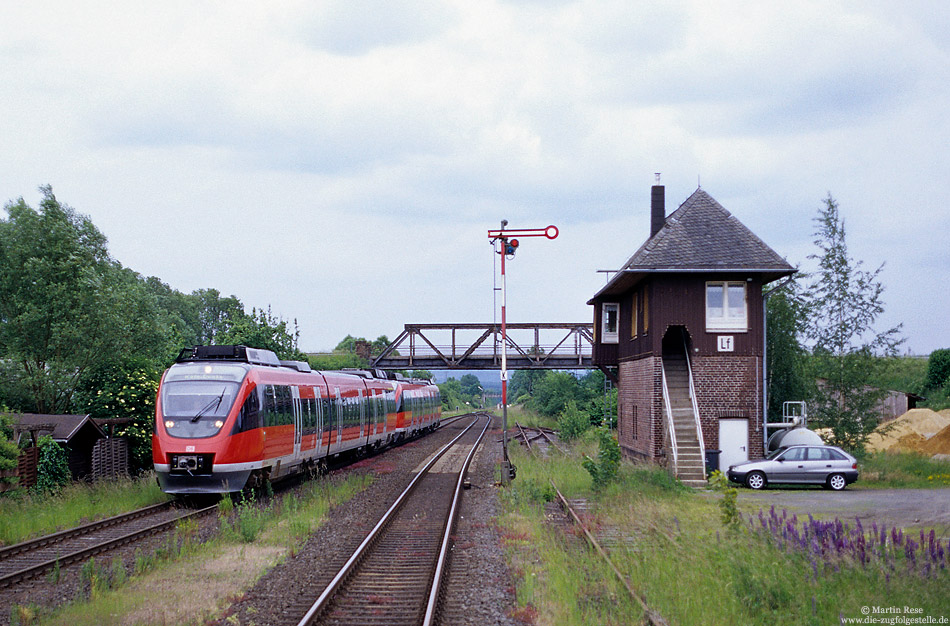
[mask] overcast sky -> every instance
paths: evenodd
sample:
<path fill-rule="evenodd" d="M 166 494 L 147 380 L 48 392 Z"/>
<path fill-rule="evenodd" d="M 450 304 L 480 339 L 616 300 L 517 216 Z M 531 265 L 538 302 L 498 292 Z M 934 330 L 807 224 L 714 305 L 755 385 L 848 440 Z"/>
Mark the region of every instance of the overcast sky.
<path fill-rule="evenodd" d="M 560 227 L 559 238 L 526 240 L 509 266 L 509 322 L 586 322 L 593 316 L 586 301 L 606 282 L 599 270 L 618 268 L 648 236 L 650 192 L 655 172 L 661 172 L 670 213 L 700 185 L 790 263 L 808 269 L 816 214 L 829 191 L 840 204 L 851 256 L 873 269 L 883 262 L 886 312 L 880 326 L 903 323 L 906 350 L 919 355 L 950 346 L 950 166 L 950 2 L 645 2 L 461 1 L 85 2 L 4 2 L 0 17 L 0 202 L 21 198 L 37 207 L 40 185 L 51 184 L 58 199 L 92 218 L 122 264 L 184 292 L 210 287 L 299 323 L 302 350 L 330 350 L 344 335 L 396 337 L 406 322 L 492 322 L 493 256 L 486 233 L 505 218 L 511 228 Z"/>

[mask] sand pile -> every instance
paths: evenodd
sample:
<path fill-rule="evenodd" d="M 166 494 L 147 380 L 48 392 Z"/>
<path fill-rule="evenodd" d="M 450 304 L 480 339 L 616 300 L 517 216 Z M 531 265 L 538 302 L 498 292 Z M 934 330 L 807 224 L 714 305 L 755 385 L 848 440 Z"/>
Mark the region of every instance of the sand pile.
<path fill-rule="evenodd" d="M 917 450 L 924 442 L 915 437 L 908 437 L 908 435 L 917 435 L 927 440 L 950 426 L 950 415 L 944 415 L 927 408 L 918 408 L 909 411 L 894 420 L 881 425 L 868 437 L 867 447 L 868 451 L 898 450 Z M 901 439 L 907 437 L 903 443 Z"/>
<path fill-rule="evenodd" d="M 950 454 L 950 424 L 942 430 L 917 446 L 917 450 L 927 455 L 944 454 Z"/>

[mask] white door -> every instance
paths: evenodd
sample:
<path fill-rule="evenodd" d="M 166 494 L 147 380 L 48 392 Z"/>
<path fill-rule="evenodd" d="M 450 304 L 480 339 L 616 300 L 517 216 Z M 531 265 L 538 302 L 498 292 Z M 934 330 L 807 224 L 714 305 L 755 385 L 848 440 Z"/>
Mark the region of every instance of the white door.
<path fill-rule="evenodd" d="M 730 466 L 749 460 L 748 441 L 748 419 L 742 418 L 725 418 L 719 420 L 719 445 L 720 449 L 719 468 L 724 474 Z"/>

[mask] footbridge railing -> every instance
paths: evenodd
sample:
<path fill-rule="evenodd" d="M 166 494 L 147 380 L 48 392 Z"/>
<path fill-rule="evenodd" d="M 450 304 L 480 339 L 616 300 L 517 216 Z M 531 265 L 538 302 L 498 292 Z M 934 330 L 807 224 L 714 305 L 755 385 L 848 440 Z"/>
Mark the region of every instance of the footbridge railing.
<path fill-rule="evenodd" d="M 501 369 L 501 324 L 406 324 L 402 333 L 377 356 L 371 358 L 371 367 L 383 369 Z M 507 368 L 512 369 L 587 369 L 592 367 L 591 362 L 593 331 L 591 323 L 510 323 L 506 325 L 507 353 Z"/>

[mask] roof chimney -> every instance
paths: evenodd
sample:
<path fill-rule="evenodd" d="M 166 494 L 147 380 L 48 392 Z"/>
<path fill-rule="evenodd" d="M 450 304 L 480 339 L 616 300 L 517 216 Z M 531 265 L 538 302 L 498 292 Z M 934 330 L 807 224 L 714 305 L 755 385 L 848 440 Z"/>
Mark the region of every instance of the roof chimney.
<path fill-rule="evenodd" d="M 651 189 L 651 229 L 650 236 L 651 238 L 656 235 L 665 223 L 665 186 L 659 185 L 660 179 L 660 173 L 656 173 L 656 184 Z"/>

